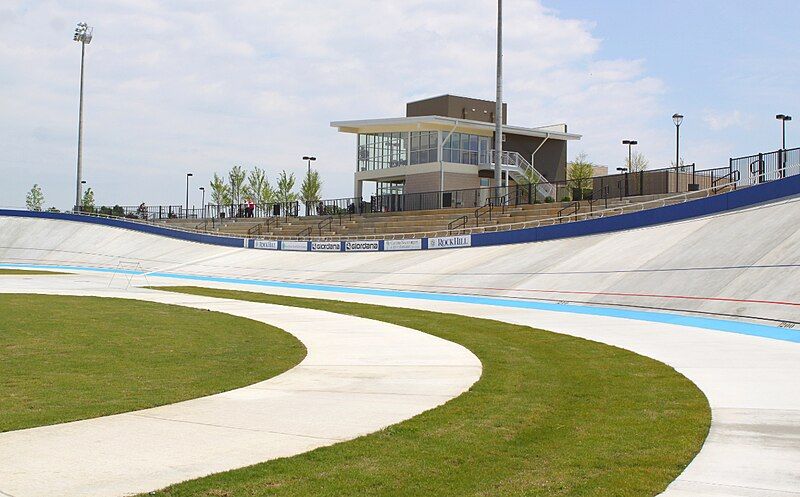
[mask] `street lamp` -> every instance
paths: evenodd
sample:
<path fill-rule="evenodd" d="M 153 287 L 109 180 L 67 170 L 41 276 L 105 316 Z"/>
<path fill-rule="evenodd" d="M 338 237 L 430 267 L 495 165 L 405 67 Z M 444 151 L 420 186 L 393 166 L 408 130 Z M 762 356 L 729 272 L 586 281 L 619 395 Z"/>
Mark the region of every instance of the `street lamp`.
<path fill-rule="evenodd" d="M 189 178 L 193 176 L 193 173 L 187 173 L 186 176 L 186 218 L 188 218 L 189 192 Z"/>
<path fill-rule="evenodd" d="M 205 188 L 203 187 L 199 187 L 199 189 L 202 193 L 202 200 L 201 202 L 202 214 L 204 220 L 206 216 L 205 211 L 205 200 L 204 202 L 205 194 Z"/>
<path fill-rule="evenodd" d="M 684 117 L 683 115 L 676 113 L 671 116 L 676 127 L 676 159 L 675 163 L 676 181 L 676 194 L 679 189 L 679 166 L 680 162 L 679 153 L 679 141 L 680 137 L 679 133 L 679 129 Z"/>
<path fill-rule="evenodd" d="M 310 175 L 311 169 L 311 163 L 312 161 L 316 161 L 316 157 L 310 156 L 303 156 L 302 160 L 303 160 L 307 161 L 308 165 L 308 169 L 307 170 L 309 175 Z"/>
<path fill-rule="evenodd" d="M 628 184 L 628 172 L 629 168 L 625 167 L 617 167 L 616 170 L 622 174 L 624 174 L 624 183 L 625 181 L 624 196 L 628 196 L 629 191 Z M 617 185 L 620 192 L 620 200 L 623 195 L 623 189 L 621 186 L 621 179 Z"/>
<path fill-rule="evenodd" d="M 93 35 L 93 27 L 89 26 L 84 22 L 79 22 L 75 30 L 73 40 L 81 44 L 81 60 L 80 81 L 79 104 L 78 152 L 77 159 L 76 205 L 79 211 L 80 210 L 82 198 L 82 184 L 81 180 L 82 172 L 82 136 L 83 114 L 83 101 L 84 69 L 85 46 L 91 42 Z"/>
<path fill-rule="evenodd" d="M 782 121 L 782 150 L 786 150 L 786 135 L 785 131 L 786 127 L 786 122 L 792 120 L 792 116 L 781 114 L 776 115 L 776 119 Z"/>
<path fill-rule="evenodd" d="M 629 149 L 629 154 L 628 169 L 632 169 L 632 152 L 631 147 L 638 144 L 638 141 L 634 140 L 624 140 L 623 139 L 622 144 L 627 145 Z"/>

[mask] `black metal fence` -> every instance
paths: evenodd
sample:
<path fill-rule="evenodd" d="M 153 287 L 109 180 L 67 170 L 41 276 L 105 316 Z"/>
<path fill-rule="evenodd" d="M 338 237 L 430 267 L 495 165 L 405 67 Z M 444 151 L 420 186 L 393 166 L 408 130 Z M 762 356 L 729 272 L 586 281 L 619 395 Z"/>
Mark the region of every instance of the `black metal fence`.
<path fill-rule="evenodd" d="M 749 186 L 773 180 L 800 173 L 800 148 L 781 150 L 730 159 L 730 171 L 738 171 L 738 181 L 741 186 Z"/>

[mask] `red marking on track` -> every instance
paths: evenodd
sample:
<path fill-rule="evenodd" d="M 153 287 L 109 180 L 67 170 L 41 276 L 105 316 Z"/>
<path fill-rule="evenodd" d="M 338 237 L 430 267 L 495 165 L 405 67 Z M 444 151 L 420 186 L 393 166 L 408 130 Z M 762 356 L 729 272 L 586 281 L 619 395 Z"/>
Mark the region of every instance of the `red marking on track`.
<path fill-rule="evenodd" d="M 581 295 L 619 296 L 630 297 L 675 299 L 726 302 L 778 305 L 800 307 L 800 302 L 729 298 L 679 295 L 659 294 L 614 292 L 584 291 L 558 290 L 501 288 L 487 287 L 477 287 L 458 285 L 449 285 L 390 283 L 383 284 L 400 287 L 437 288 L 475 290 L 484 290 L 510 292 L 539 293 L 550 294 Z M 323 280 L 291 279 L 282 281 L 291 282 L 299 282 L 324 284 L 329 283 L 340 283 L 352 286 L 357 282 L 342 280 Z M 361 286 L 361 288 L 373 288 L 375 287 Z"/>

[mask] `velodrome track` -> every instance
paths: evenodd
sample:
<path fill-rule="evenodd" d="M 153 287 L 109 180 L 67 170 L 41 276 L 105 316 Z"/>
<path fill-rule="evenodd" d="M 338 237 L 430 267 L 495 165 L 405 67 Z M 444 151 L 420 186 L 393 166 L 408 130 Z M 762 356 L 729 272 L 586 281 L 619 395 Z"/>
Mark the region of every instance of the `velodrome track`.
<path fill-rule="evenodd" d="M 364 302 L 457 313 L 529 325 L 619 346 L 670 364 L 693 381 L 707 394 L 713 415 L 711 434 L 700 454 L 664 495 L 674 496 L 738 496 L 800 495 L 800 392 L 796 380 L 800 374 L 800 331 L 776 327 L 778 320 L 789 324 L 800 321 L 800 243 L 798 198 L 739 211 L 626 232 L 530 244 L 406 253 L 289 253 L 215 247 L 112 228 L 65 221 L 0 217 L 0 263 L 67 266 L 98 278 L 98 268 L 114 272 L 120 261 L 137 261 L 149 274 L 146 281 L 152 284 L 192 284 Z M 142 285 L 146 279 L 139 275 L 132 281 Z"/>

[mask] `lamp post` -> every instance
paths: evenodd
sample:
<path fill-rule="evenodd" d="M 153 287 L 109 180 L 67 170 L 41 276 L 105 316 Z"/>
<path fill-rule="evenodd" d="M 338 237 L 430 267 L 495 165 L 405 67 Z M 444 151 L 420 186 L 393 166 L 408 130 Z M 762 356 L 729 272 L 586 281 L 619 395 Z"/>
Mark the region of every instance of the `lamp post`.
<path fill-rule="evenodd" d="M 782 150 L 786 150 L 786 132 L 785 134 L 786 126 L 786 122 L 792 120 L 792 116 L 781 114 L 779 114 L 775 117 L 782 122 Z"/>
<path fill-rule="evenodd" d="M 207 218 L 206 217 L 205 206 L 205 202 L 204 197 L 205 199 L 205 188 L 203 187 L 199 187 L 199 189 L 202 193 L 202 195 L 201 206 L 203 219 Z"/>
<path fill-rule="evenodd" d="M 93 27 L 89 26 L 84 22 L 79 22 L 75 30 L 73 40 L 81 44 L 81 59 L 80 80 L 79 103 L 78 149 L 77 156 L 76 202 L 75 203 L 76 209 L 80 210 L 82 197 L 82 184 L 81 180 L 82 174 L 82 138 L 83 116 L 83 98 L 85 46 L 91 42 L 93 35 Z"/>
<path fill-rule="evenodd" d="M 680 141 L 679 129 L 684 117 L 683 115 L 676 113 L 671 116 L 676 127 L 676 153 L 675 168 L 676 178 L 675 182 L 676 186 L 676 193 L 678 193 L 679 187 L 679 167 L 680 163 L 679 152 L 679 139 Z"/>
<path fill-rule="evenodd" d="M 781 156 L 781 178 L 785 173 L 786 149 L 786 122 L 792 120 L 791 116 L 783 114 L 779 114 L 775 117 L 782 122 L 782 145 L 780 154 Z"/>
<path fill-rule="evenodd" d="M 625 196 L 628 196 L 629 191 L 628 184 L 628 172 L 629 168 L 625 167 L 617 167 L 616 170 L 621 173 L 624 174 L 624 180 L 625 184 L 624 193 Z M 618 187 L 620 191 L 621 195 L 620 194 L 620 199 L 622 199 L 622 195 L 623 191 L 618 181 Z"/>
<path fill-rule="evenodd" d="M 185 217 L 188 218 L 189 192 L 189 178 L 193 176 L 193 173 L 187 173 L 186 176 L 186 200 L 185 213 L 186 211 Z"/>
<path fill-rule="evenodd" d="M 307 174 L 310 175 L 311 169 L 311 163 L 312 161 L 316 161 L 316 157 L 310 156 L 303 156 L 302 160 L 306 160 L 308 165 L 307 170 Z"/>
<path fill-rule="evenodd" d="M 632 149 L 631 147 L 638 144 L 638 141 L 634 140 L 623 140 L 622 143 L 623 144 L 628 146 L 629 152 L 628 169 L 632 171 Z"/>

